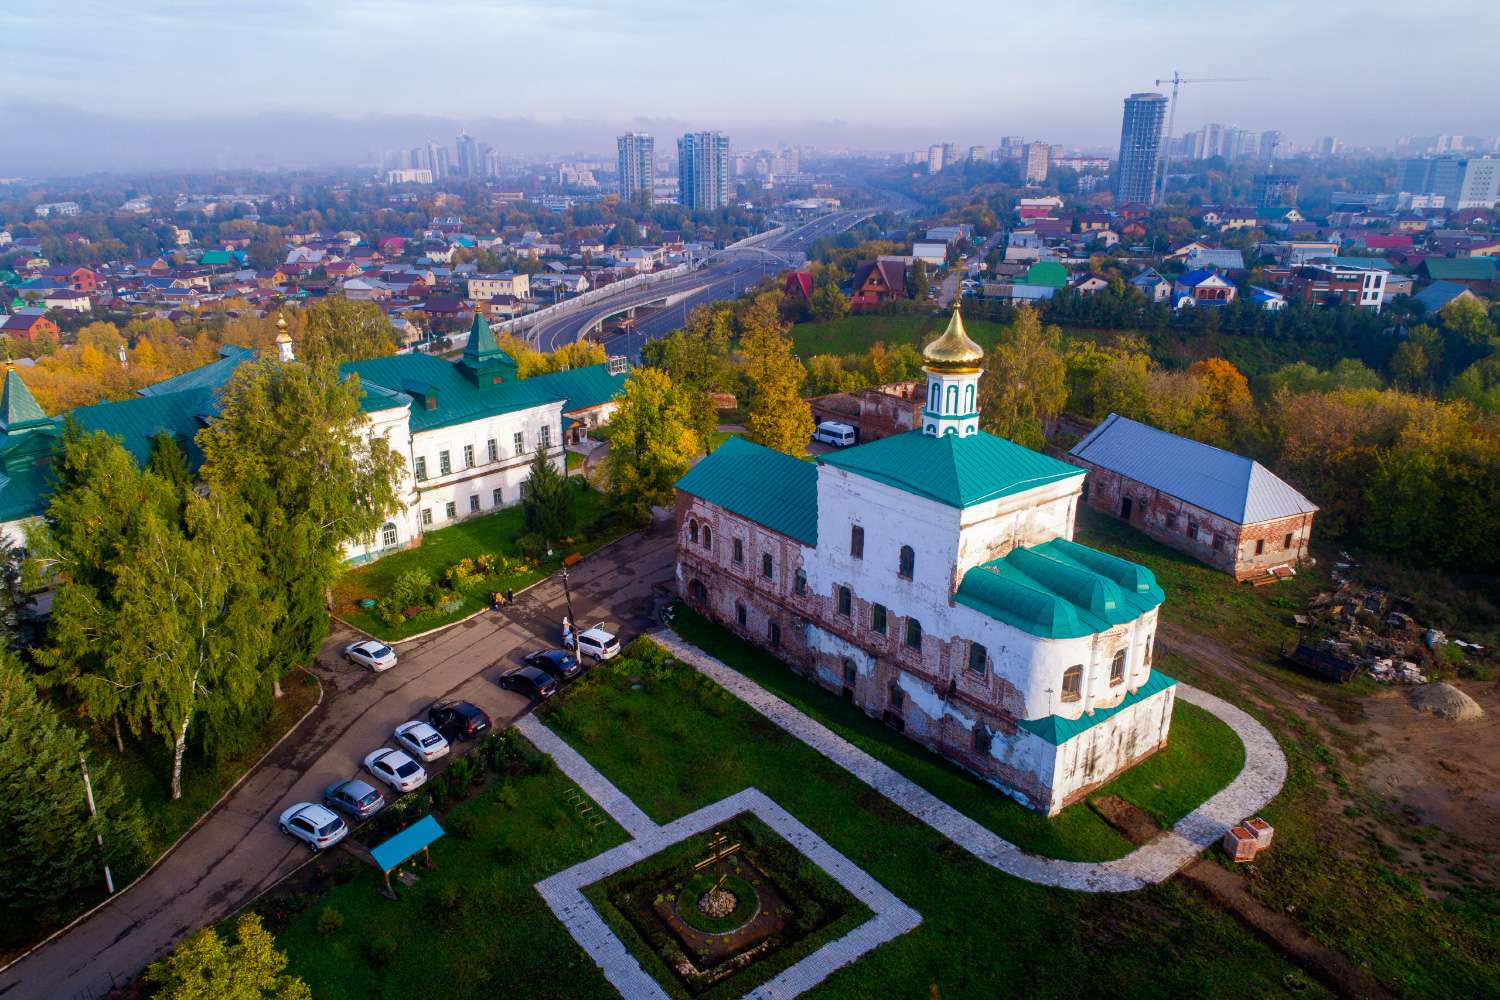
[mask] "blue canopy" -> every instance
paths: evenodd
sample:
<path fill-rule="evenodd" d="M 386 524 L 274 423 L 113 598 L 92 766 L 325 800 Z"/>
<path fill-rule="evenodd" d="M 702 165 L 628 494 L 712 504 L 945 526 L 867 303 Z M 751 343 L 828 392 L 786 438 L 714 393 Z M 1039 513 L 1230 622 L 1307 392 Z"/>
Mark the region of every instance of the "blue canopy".
<path fill-rule="evenodd" d="M 445 832 L 431 814 L 399 832 L 389 840 L 373 848 L 371 853 L 376 864 L 385 872 L 389 872 L 442 836 Z"/>

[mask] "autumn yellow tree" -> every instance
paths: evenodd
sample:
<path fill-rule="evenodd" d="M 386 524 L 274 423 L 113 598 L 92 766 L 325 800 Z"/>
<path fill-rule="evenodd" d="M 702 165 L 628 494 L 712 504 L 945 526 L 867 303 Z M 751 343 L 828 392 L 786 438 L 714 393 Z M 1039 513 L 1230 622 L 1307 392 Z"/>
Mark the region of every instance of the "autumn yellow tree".
<path fill-rule="evenodd" d="M 759 444 L 790 455 L 803 455 L 814 429 L 810 407 L 800 393 L 808 373 L 793 353 L 791 340 L 776 308 L 774 292 L 757 297 L 756 303 L 742 315 L 740 347 L 744 373 L 750 384 L 752 396 L 746 421 L 749 438 Z"/>
<path fill-rule="evenodd" d="M 1061 332 L 1057 326 L 1043 327 L 1036 311 L 1023 306 L 986 358 L 986 372 L 980 383 L 981 426 L 984 430 L 1028 447 L 1039 449 L 1045 444 L 1045 425 L 1060 412 L 1067 399 L 1066 366 L 1061 353 Z"/>
<path fill-rule="evenodd" d="M 604 465 L 610 492 L 618 506 L 640 521 L 649 516 L 651 506 L 665 506 L 673 501 L 675 482 L 687 471 L 693 459 L 707 449 L 692 413 L 696 393 L 674 384 L 665 371 L 655 368 L 640 368 L 631 373 L 610 424 L 609 452 Z"/>

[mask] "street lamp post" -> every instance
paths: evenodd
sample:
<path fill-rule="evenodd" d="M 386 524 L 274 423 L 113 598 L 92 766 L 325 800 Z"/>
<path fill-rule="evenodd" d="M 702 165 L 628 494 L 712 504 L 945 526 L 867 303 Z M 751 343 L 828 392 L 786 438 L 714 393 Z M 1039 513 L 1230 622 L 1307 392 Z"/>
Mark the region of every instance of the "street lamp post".
<path fill-rule="evenodd" d="M 561 577 L 565 591 L 565 599 L 568 615 L 568 620 L 571 624 L 576 634 L 578 627 L 578 623 L 574 614 L 571 602 L 568 567 L 564 565 L 561 570 Z"/>

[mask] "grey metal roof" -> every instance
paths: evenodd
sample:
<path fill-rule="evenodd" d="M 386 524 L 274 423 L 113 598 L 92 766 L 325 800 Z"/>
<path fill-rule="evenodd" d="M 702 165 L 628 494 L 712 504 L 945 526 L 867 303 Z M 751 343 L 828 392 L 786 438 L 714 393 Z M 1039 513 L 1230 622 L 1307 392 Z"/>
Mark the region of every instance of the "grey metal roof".
<path fill-rule="evenodd" d="M 1318 510 L 1312 502 L 1254 460 L 1166 432 L 1112 413 L 1070 451 L 1068 455 L 1144 484 L 1237 523 L 1249 524 Z"/>

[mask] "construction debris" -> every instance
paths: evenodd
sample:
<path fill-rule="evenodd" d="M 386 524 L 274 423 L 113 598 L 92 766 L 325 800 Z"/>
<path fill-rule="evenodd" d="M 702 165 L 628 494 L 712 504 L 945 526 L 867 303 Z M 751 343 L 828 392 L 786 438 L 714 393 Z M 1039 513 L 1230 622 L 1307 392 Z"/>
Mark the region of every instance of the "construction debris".
<path fill-rule="evenodd" d="M 1274 829 L 1264 818 L 1256 817 L 1226 831 L 1221 843 L 1223 848 L 1232 861 L 1240 863 L 1252 861 L 1259 852 L 1270 847 L 1274 834 Z"/>

